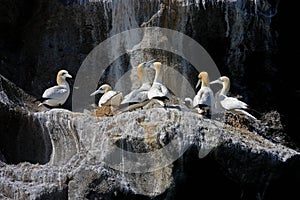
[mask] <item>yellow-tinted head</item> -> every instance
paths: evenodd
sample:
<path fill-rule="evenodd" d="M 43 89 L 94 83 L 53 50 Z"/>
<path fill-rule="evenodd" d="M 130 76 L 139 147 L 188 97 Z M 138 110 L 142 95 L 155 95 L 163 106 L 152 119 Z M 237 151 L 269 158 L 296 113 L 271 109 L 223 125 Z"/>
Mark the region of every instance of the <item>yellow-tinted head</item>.
<path fill-rule="evenodd" d="M 57 75 L 57 79 L 55 80 L 57 80 L 57 84 L 60 85 L 64 80 L 65 82 L 66 78 L 72 78 L 72 76 L 67 72 L 69 71 L 64 70 L 60 70 Z"/>
<path fill-rule="evenodd" d="M 201 81 L 202 83 L 202 85 L 205 86 L 209 86 L 209 81 L 210 83 L 209 77 L 207 72 L 203 71 L 201 72 L 200 72 L 198 76 L 199 80 L 197 84 L 196 89 L 200 84 Z"/>
<path fill-rule="evenodd" d="M 111 90 L 112 90 L 111 86 L 107 84 L 104 84 L 100 86 L 96 91 L 89 95 L 92 96 L 93 96 L 97 94 L 102 93 L 102 94 L 107 92 Z"/>
<path fill-rule="evenodd" d="M 223 76 L 219 78 L 224 84 L 229 85 L 230 85 L 230 80 L 227 76 Z"/>
<path fill-rule="evenodd" d="M 144 75 L 145 71 L 144 72 L 145 68 L 150 67 L 151 67 L 153 63 L 154 63 L 156 59 L 153 59 L 147 62 L 144 62 L 138 65 L 137 70 L 137 74 L 140 80 L 144 81 L 145 79 L 145 73 Z"/>
<path fill-rule="evenodd" d="M 203 71 L 199 73 L 198 78 L 202 80 L 203 81 L 204 80 L 208 80 L 209 79 L 208 74 L 207 72 Z"/>
<path fill-rule="evenodd" d="M 218 79 L 222 82 L 223 86 L 223 93 L 226 94 L 229 92 L 230 88 L 230 80 L 227 76 L 223 76 Z"/>
<path fill-rule="evenodd" d="M 108 92 L 108 91 L 112 90 L 111 86 L 107 84 L 103 84 L 100 88 L 101 89 L 105 92 L 104 93 Z"/>
<path fill-rule="evenodd" d="M 218 83 L 223 85 L 222 91 L 224 95 L 225 93 L 225 95 L 229 92 L 230 86 L 230 80 L 227 76 L 223 76 L 218 79 L 212 82 L 211 83 L 211 84 Z"/>

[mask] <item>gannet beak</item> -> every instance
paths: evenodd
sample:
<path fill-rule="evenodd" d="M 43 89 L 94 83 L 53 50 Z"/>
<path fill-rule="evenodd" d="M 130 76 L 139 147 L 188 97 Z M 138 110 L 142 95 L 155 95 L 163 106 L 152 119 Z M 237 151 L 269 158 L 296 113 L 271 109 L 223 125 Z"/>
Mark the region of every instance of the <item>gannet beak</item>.
<path fill-rule="evenodd" d="M 195 88 L 198 88 L 201 82 L 201 79 L 199 79 Z"/>
<path fill-rule="evenodd" d="M 151 60 L 145 63 L 145 67 L 148 67 L 152 65 L 156 60 L 157 59 L 152 59 L 154 60 Z"/>
<path fill-rule="evenodd" d="M 209 83 L 212 84 L 216 84 L 217 83 L 222 84 L 222 81 L 218 79 Z"/>
<path fill-rule="evenodd" d="M 91 96 L 95 96 L 96 94 L 103 93 L 103 89 L 101 88 L 97 90 L 91 94 L 89 95 Z"/>
<path fill-rule="evenodd" d="M 66 74 L 65 77 L 69 78 L 73 78 L 72 77 L 70 74 Z"/>

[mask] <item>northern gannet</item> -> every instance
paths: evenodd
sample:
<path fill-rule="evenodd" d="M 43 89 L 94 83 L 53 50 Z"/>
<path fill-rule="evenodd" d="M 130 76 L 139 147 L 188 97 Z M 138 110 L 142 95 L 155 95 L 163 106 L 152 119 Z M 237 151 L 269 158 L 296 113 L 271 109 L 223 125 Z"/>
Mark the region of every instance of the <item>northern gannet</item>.
<path fill-rule="evenodd" d="M 152 66 L 151 64 L 150 67 L 155 69 L 155 77 L 153 81 L 152 85 L 147 94 L 149 100 L 155 99 L 157 102 L 163 106 L 165 106 L 164 100 L 170 100 L 170 94 L 167 88 L 163 83 L 162 78 L 163 80 L 163 74 L 161 70 L 162 65 L 161 62 L 154 62 Z"/>
<path fill-rule="evenodd" d="M 142 83 L 142 84 L 139 88 L 132 90 L 129 94 L 125 95 L 123 100 L 122 100 L 121 104 L 133 104 L 142 102 L 147 100 L 148 98 L 147 94 L 152 85 L 152 82 L 146 74 L 147 74 L 146 69 L 146 67 L 150 66 L 156 59 L 153 59 L 153 60 L 139 64 L 137 68 L 137 74 L 139 79 Z"/>
<path fill-rule="evenodd" d="M 111 86 L 107 84 L 102 84 L 97 90 L 91 94 L 89 95 L 92 96 L 93 96 L 97 94 L 102 93 L 103 94 L 98 103 L 99 108 L 100 107 L 105 106 L 114 106 L 118 107 L 120 104 L 122 100 L 122 94 L 120 91 L 116 91 L 112 90 Z"/>
<path fill-rule="evenodd" d="M 215 103 L 215 107 L 216 111 L 224 110 L 230 111 L 237 114 L 242 114 L 247 116 L 251 118 L 256 120 L 256 117 L 255 117 L 246 111 L 244 110 L 249 109 L 249 108 L 247 104 L 241 101 L 236 98 L 232 97 L 228 97 L 227 94 L 229 92 L 230 86 L 230 80 L 228 77 L 224 76 L 223 76 L 218 79 L 214 81 L 213 81 L 209 84 L 213 84 L 218 83 L 223 85 L 223 86 L 221 90 L 217 92 L 215 97 L 216 99 Z"/>
<path fill-rule="evenodd" d="M 200 72 L 198 76 L 199 80 L 196 86 L 196 88 L 198 88 L 201 82 L 201 87 L 193 99 L 193 108 L 195 108 L 200 109 L 199 113 L 204 113 L 209 116 L 213 107 L 214 101 L 214 96 L 213 92 L 210 87 L 210 80 L 207 72 L 203 71 L 201 72 Z"/>
<path fill-rule="evenodd" d="M 63 105 L 66 101 L 70 93 L 70 88 L 68 83 L 66 80 L 66 78 L 72 78 L 72 76 L 65 70 L 60 70 L 57 75 L 57 76 L 56 80 L 58 85 L 56 86 L 51 87 L 45 90 L 43 94 L 41 99 L 38 100 L 42 102 L 37 106 L 45 105 L 46 106 L 55 107 Z"/>

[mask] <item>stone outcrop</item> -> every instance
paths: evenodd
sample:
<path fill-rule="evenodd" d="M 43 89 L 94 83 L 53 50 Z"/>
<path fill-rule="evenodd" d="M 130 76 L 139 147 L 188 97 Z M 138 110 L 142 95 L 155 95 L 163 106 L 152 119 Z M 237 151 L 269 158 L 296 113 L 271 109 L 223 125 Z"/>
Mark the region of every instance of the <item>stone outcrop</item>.
<path fill-rule="evenodd" d="M 298 195 L 298 185 L 292 184 L 300 180 L 299 148 L 290 137 L 299 138 L 297 132 L 292 131 L 287 134 L 286 127 L 290 127 L 293 117 L 283 118 L 290 109 L 279 97 L 281 91 L 277 89 L 283 87 L 289 88 L 289 76 L 282 76 L 283 72 L 287 71 L 286 64 L 280 61 L 282 53 L 288 49 L 280 49 L 284 44 L 282 25 L 286 23 L 278 12 L 286 2 L 276 0 L 204 1 L 160 1 L 146 0 L 142 3 L 138 0 L 129 1 L 47 0 L 16 1 L 0 0 L 0 73 L 13 82 L 0 75 L 0 199 L 170 199 L 174 200 L 198 196 L 208 196 L 213 199 L 291 199 Z M 157 26 L 182 32 L 192 38 L 204 47 L 211 56 L 222 74 L 228 75 L 232 80 L 231 94 L 241 94 L 244 100 L 263 114 L 259 117 L 259 121 L 255 122 L 229 114 L 220 120 L 202 118 L 197 114 L 183 107 L 155 108 L 140 110 L 104 117 L 96 117 L 87 112 L 71 112 L 72 98 L 69 98 L 63 109 L 48 110 L 34 102 L 46 88 L 55 84 L 55 75 L 59 69 L 65 68 L 75 77 L 87 55 L 103 41 L 123 31 L 141 27 Z M 166 65 L 188 79 L 191 85 L 195 85 L 197 80 L 195 68 L 177 55 L 157 50 L 148 50 L 122 56 L 109 66 L 99 81 L 112 84 L 137 63 L 132 62 L 135 55 L 138 61 L 151 59 L 155 56 Z M 148 33 L 143 38 L 146 43 L 152 34 Z M 71 80 L 70 85 L 75 86 Z"/>
<path fill-rule="evenodd" d="M 181 184 L 188 180 L 193 176 L 204 177 L 199 180 L 199 187 L 207 187 L 206 182 L 213 178 L 220 182 L 226 180 L 233 186 L 237 183 L 241 189 L 229 190 L 231 197 L 235 195 L 245 195 L 245 197 L 273 197 L 271 189 L 279 181 L 284 180 L 292 174 L 296 174 L 294 178 L 298 179 L 300 158 L 300 153 L 279 143 L 275 143 L 259 135 L 257 131 L 250 131 L 244 127 L 235 127 L 226 123 L 211 119 L 206 119 L 187 109 L 169 108 L 153 108 L 122 113 L 109 117 L 96 117 L 86 113 L 76 113 L 65 109 L 37 110 L 37 104 L 33 103 L 34 99 L 3 77 L 0 80 L 1 138 L 1 156 L 0 189 L 2 197 L 17 199 L 95 199 L 115 199 L 119 198 L 132 199 L 174 199 L 179 198 Z M 205 171 L 213 168 L 222 175 L 206 177 Z M 278 194 L 283 196 L 292 183 L 287 183 Z M 194 176 L 185 170 L 195 164 L 199 169 L 193 169 Z"/>

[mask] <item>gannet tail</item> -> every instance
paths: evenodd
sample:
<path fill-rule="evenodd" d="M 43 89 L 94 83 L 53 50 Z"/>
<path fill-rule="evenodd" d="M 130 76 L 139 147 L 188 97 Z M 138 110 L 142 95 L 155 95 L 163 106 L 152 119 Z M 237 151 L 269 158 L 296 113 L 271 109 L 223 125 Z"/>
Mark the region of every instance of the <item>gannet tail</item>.
<path fill-rule="evenodd" d="M 234 110 L 245 115 L 255 120 L 256 120 L 258 119 L 246 111 L 241 109 L 236 109 Z"/>
<path fill-rule="evenodd" d="M 131 111 L 135 109 L 140 108 L 144 106 L 148 103 L 149 103 L 150 100 L 146 100 L 144 101 L 139 103 L 129 104 L 125 103 L 127 104 L 120 104 L 119 109 L 120 113 L 126 112 L 127 111 Z"/>
<path fill-rule="evenodd" d="M 38 105 L 38 107 L 44 105 L 43 102 L 48 99 L 51 99 L 49 98 L 45 98 L 41 97 L 43 98 L 39 98 L 33 101 L 33 103 L 40 102 Z"/>
<path fill-rule="evenodd" d="M 262 116 L 262 113 L 256 110 L 248 105 L 247 108 L 249 110 L 254 112 L 260 116 Z"/>

